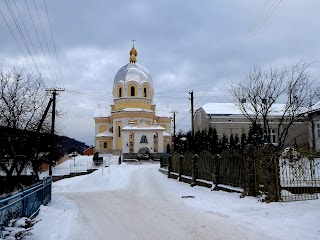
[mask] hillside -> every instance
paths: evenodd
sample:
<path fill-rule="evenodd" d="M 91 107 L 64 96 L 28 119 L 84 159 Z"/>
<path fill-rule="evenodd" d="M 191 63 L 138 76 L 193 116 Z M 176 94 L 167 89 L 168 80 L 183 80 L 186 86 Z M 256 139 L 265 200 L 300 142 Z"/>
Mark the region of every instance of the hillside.
<path fill-rule="evenodd" d="M 83 142 L 81 142 L 66 136 L 57 136 L 57 140 L 56 141 L 58 146 L 60 150 L 63 154 L 70 153 L 76 151 L 81 154 L 82 154 L 84 150 L 90 147 Z"/>

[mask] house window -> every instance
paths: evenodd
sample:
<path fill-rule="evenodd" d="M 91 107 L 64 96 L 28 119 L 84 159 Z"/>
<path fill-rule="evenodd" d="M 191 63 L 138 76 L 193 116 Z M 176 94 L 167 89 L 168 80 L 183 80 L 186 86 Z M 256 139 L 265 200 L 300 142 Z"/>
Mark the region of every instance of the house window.
<path fill-rule="evenodd" d="M 120 86 L 119 91 L 119 98 L 123 97 L 122 96 L 122 88 Z"/>
<path fill-rule="evenodd" d="M 266 133 L 264 133 L 264 138 L 265 142 L 268 142 L 268 136 L 270 139 L 270 143 L 271 143 L 275 145 L 279 144 L 277 142 L 277 130 L 275 129 L 270 129 L 269 132 L 269 136 L 266 135 Z"/>
<path fill-rule="evenodd" d="M 148 143 L 147 138 L 144 134 L 141 138 L 140 143 Z"/>
<path fill-rule="evenodd" d="M 107 142 L 104 142 L 103 146 L 104 148 L 108 148 Z"/>
<path fill-rule="evenodd" d="M 317 137 L 320 138 L 320 123 L 317 123 L 316 125 Z"/>
<path fill-rule="evenodd" d="M 120 139 L 121 135 L 121 128 L 122 127 L 118 126 L 118 136 Z"/>
<path fill-rule="evenodd" d="M 277 138 L 276 129 L 271 129 L 270 132 L 270 140 L 272 144 L 277 144 Z"/>
<path fill-rule="evenodd" d="M 135 96 L 135 87 L 133 86 L 132 85 L 130 91 L 131 89 L 131 96 Z"/>
<path fill-rule="evenodd" d="M 144 96 L 146 99 L 147 95 L 147 88 L 145 86 L 144 91 Z"/>
<path fill-rule="evenodd" d="M 198 125 L 201 125 L 201 113 L 198 113 Z"/>

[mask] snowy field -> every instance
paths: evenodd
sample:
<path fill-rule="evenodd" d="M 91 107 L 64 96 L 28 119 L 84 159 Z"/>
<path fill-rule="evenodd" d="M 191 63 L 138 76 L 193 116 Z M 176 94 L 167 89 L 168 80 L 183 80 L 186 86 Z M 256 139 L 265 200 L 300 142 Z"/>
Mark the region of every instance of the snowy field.
<path fill-rule="evenodd" d="M 40 220 L 34 227 L 27 239 L 32 240 L 48 239 L 53 240 L 90 239 L 94 240 L 105 239 L 119 240 L 182 239 L 241 239 L 320 239 L 320 200 L 268 204 L 259 202 L 257 198 L 247 197 L 240 199 L 239 194 L 220 191 L 216 192 L 204 187 L 191 187 L 187 184 L 171 179 L 160 173 L 158 164 L 145 163 L 138 165 L 131 164 L 111 165 L 107 168 L 101 168 L 91 174 L 67 179 L 53 183 L 52 202 L 47 206 L 42 206 L 39 214 L 35 219 Z"/>
<path fill-rule="evenodd" d="M 100 168 L 102 166 L 98 165 L 97 165 L 93 162 L 92 157 L 93 156 L 81 156 L 79 155 L 73 158 L 72 156 L 71 158 L 56 166 L 52 168 L 52 175 L 55 176 L 70 175 L 68 174 L 73 173 L 86 172 L 87 170 Z M 106 166 L 111 165 L 118 164 L 119 156 L 110 154 L 100 154 L 101 157 L 103 157 L 103 162 L 101 165 Z M 47 171 L 48 172 L 43 172 L 39 174 L 40 179 L 42 179 L 45 177 L 49 176 L 49 172 Z"/>

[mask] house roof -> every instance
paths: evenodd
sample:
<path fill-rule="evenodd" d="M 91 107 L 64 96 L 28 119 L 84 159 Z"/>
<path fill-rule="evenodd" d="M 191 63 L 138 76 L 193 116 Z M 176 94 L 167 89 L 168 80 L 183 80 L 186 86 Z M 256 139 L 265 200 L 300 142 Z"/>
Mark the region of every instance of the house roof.
<path fill-rule="evenodd" d="M 320 111 L 320 101 L 311 106 L 310 112 Z"/>
<path fill-rule="evenodd" d="M 235 103 L 207 103 L 201 107 L 207 115 L 244 115 Z M 286 106 L 286 104 L 273 104 L 269 115 L 278 116 L 284 115 L 283 114 L 284 110 Z M 307 109 L 302 109 L 303 112 L 307 111 L 305 110 Z M 250 111 L 247 112 L 250 113 Z M 320 103 L 319 106 L 320 108 Z"/>

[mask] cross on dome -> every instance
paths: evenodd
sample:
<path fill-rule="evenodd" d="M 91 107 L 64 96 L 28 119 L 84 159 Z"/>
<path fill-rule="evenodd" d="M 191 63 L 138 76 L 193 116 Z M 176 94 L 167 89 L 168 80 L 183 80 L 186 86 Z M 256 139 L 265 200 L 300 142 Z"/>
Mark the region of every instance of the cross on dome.
<path fill-rule="evenodd" d="M 130 60 L 129 58 L 130 63 L 136 63 L 137 51 L 134 47 L 134 41 L 137 41 L 133 38 L 131 41 L 133 42 L 133 45 L 131 50 L 130 51 Z"/>

